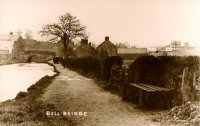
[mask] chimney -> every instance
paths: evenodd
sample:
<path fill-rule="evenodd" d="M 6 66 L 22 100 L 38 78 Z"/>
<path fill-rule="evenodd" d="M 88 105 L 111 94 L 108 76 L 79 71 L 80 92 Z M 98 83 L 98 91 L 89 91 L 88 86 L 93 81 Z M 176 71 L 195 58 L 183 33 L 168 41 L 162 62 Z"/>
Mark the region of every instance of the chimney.
<path fill-rule="evenodd" d="M 105 41 L 109 41 L 109 36 L 106 36 L 105 39 Z"/>
<path fill-rule="evenodd" d="M 13 36 L 13 32 L 10 32 L 9 35 Z"/>
<path fill-rule="evenodd" d="M 81 39 L 81 44 L 88 44 L 88 39 Z"/>

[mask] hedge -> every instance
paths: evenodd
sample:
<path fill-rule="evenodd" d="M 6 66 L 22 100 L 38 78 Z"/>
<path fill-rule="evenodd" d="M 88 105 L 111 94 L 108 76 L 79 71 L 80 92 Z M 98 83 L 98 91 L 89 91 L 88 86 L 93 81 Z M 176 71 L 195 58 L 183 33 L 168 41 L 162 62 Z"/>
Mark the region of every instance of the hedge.
<path fill-rule="evenodd" d="M 103 60 L 102 60 L 95 58 L 91 57 L 81 58 L 69 58 L 64 60 L 63 65 L 73 70 L 75 70 L 83 72 L 85 74 L 91 74 L 95 76 L 100 79 L 102 79 L 108 81 L 109 81 L 111 70 L 112 65 L 115 63 L 119 65 L 120 67 L 122 64 L 122 58 L 118 56 L 114 56 L 110 57 L 107 57 Z"/>

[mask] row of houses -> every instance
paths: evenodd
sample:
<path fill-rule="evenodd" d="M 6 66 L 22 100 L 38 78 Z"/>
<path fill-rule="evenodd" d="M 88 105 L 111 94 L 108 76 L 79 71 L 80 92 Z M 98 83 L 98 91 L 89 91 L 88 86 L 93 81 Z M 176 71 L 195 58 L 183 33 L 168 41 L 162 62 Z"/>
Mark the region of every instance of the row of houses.
<path fill-rule="evenodd" d="M 49 53 L 53 53 L 57 56 L 61 56 L 62 57 L 65 55 L 63 49 L 62 42 L 58 42 L 57 46 L 56 44 L 52 45 L 51 43 L 38 41 L 31 39 L 24 39 L 20 36 L 18 36 L 11 34 L 7 34 L 9 35 L 0 35 L 0 58 L 6 59 L 6 57 L 10 57 L 14 60 L 12 61 L 21 62 L 26 62 L 27 58 L 32 55 L 37 55 L 38 57 L 40 53 L 41 54 L 43 55 Z M 131 49 L 117 48 L 117 46 L 110 41 L 108 36 L 106 36 L 104 41 L 97 47 L 96 48 L 86 39 L 82 39 L 80 44 L 78 47 L 72 42 L 69 43 L 68 48 L 69 46 L 67 53 L 68 53 L 70 57 L 75 57 L 79 58 L 88 57 L 96 57 L 103 58 L 107 56 L 114 56 L 119 55 L 123 57 L 123 56 L 127 58 L 133 58 L 138 54 L 147 54 L 147 49 L 143 49 L 133 48 Z"/>
<path fill-rule="evenodd" d="M 108 36 L 106 36 L 104 41 L 99 45 L 96 48 L 92 46 L 92 45 L 89 41 L 88 43 L 88 39 L 83 39 L 81 40 L 81 44 L 76 48 L 72 50 L 70 57 L 79 58 L 90 57 L 94 57 L 103 58 L 107 56 L 119 56 L 123 58 L 124 59 L 133 59 L 139 56 L 148 55 L 148 51 L 147 48 L 118 48 L 115 44 L 110 41 Z M 74 44 L 69 44 L 72 45 L 73 45 Z M 64 55 L 59 55 L 62 56 Z M 70 46 L 72 47 L 74 46 Z"/>
<path fill-rule="evenodd" d="M 96 47 L 93 46 L 91 42 L 88 42 L 88 39 L 82 39 L 79 46 L 75 45 L 72 41 L 68 45 L 68 49 L 67 53 L 69 57 L 75 57 L 79 58 L 88 57 L 96 57 L 103 58 L 107 56 L 119 56 L 123 58 L 123 59 L 132 60 L 136 58 L 137 57 L 145 55 L 154 55 L 158 56 L 165 55 L 176 55 L 180 56 L 189 55 L 195 55 L 199 54 L 200 51 L 195 52 L 193 47 L 192 47 L 187 43 L 186 42 L 183 46 L 180 42 L 173 42 L 166 46 L 162 47 L 158 47 L 153 51 L 151 51 L 147 48 L 138 48 L 134 47 L 130 48 L 123 48 L 116 45 L 112 42 L 110 40 L 108 36 L 106 36 L 104 40 L 101 44 Z M 64 48 L 62 44 L 62 42 L 58 42 L 58 44 L 53 46 L 48 42 L 43 42 L 30 39 L 24 39 L 19 36 L 14 35 L 11 33 L 7 35 L 0 35 L 0 57 L 6 55 L 10 55 L 14 58 L 20 57 L 21 54 L 26 55 L 27 52 L 39 52 L 37 53 L 44 52 L 48 52 L 46 51 L 52 52 L 56 54 L 56 56 L 63 57 L 64 57 Z"/>
<path fill-rule="evenodd" d="M 137 56 L 139 55 L 143 55 L 148 53 L 147 48 L 118 48 L 115 44 L 110 41 L 108 36 L 106 36 L 104 41 L 98 46 L 96 48 L 86 39 L 82 39 L 80 44 L 77 48 L 73 42 L 69 43 L 69 48 L 67 53 L 72 57 L 79 57 L 77 58 L 86 57 L 94 57 L 98 56 L 98 57 L 102 58 L 106 56 L 114 56 L 118 55 L 123 57 L 127 59 L 132 59 Z M 64 52 L 63 49 L 64 49 L 61 42 L 58 42 L 57 48 L 55 45 L 53 47 L 50 43 L 46 42 L 37 41 L 32 39 L 23 39 L 21 36 L 13 35 L 13 33 L 9 33 L 11 34 L 0 34 L 0 55 L 11 55 L 15 58 L 25 54 L 25 52 L 36 51 L 50 51 L 55 52 L 57 56 L 64 56 Z"/>
<path fill-rule="evenodd" d="M 103 58 L 106 56 L 119 56 L 126 60 L 133 60 L 137 57 L 143 56 L 145 55 L 164 56 L 183 56 L 200 55 L 200 49 L 190 46 L 188 42 L 187 42 L 183 44 L 179 41 L 174 41 L 169 44 L 169 45 L 161 47 L 156 47 L 153 51 L 148 48 L 138 48 L 134 47 L 130 48 L 123 48 L 119 47 L 110 41 L 108 36 L 106 36 L 104 41 L 98 46 L 95 48 L 91 46 L 91 43 L 88 43 L 88 40 L 82 40 L 81 44 L 78 48 L 74 49 L 74 55 L 71 56 L 74 57 L 90 57 L 97 56 L 101 58 Z M 95 50 L 96 48 L 96 52 Z"/>
<path fill-rule="evenodd" d="M 200 53 L 200 49 L 196 47 L 197 48 L 190 46 L 188 42 L 182 43 L 179 41 L 172 41 L 170 44 L 162 47 L 157 47 L 153 49 L 155 50 L 149 49 L 149 55 L 164 56 L 162 55 L 167 56 L 183 56 L 198 55 L 199 57 Z"/>

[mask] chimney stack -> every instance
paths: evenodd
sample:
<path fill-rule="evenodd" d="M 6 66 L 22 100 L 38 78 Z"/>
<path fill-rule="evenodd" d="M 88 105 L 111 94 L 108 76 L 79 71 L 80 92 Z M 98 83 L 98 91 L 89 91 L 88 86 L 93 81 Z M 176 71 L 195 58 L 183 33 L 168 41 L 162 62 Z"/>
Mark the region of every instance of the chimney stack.
<path fill-rule="evenodd" d="M 105 41 L 109 41 L 109 36 L 106 36 L 105 39 Z"/>
<path fill-rule="evenodd" d="M 81 44 L 88 44 L 88 39 L 81 39 Z"/>

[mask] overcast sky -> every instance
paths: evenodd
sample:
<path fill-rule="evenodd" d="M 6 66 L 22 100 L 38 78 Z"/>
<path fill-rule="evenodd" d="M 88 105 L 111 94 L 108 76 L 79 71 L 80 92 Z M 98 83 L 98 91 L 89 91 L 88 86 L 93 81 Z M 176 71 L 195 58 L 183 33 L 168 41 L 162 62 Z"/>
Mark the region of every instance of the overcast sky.
<path fill-rule="evenodd" d="M 136 45 L 141 47 L 158 46 L 166 45 L 175 39 L 184 42 L 189 42 L 191 45 L 200 46 L 200 0 L 0 0 L 0 34 L 6 34 L 10 32 L 17 32 L 20 28 L 23 32 L 26 29 L 31 29 L 34 34 L 34 38 L 40 39 L 37 33 L 42 27 L 44 25 L 48 23 L 53 23 L 57 21 L 58 17 L 66 12 L 69 12 L 80 19 L 81 23 L 86 26 L 89 33 L 89 41 L 93 42 L 97 45 L 103 41 L 105 36 L 109 36 L 111 41 L 114 43 L 119 42 L 127 42 L 132 45 Z"/>

